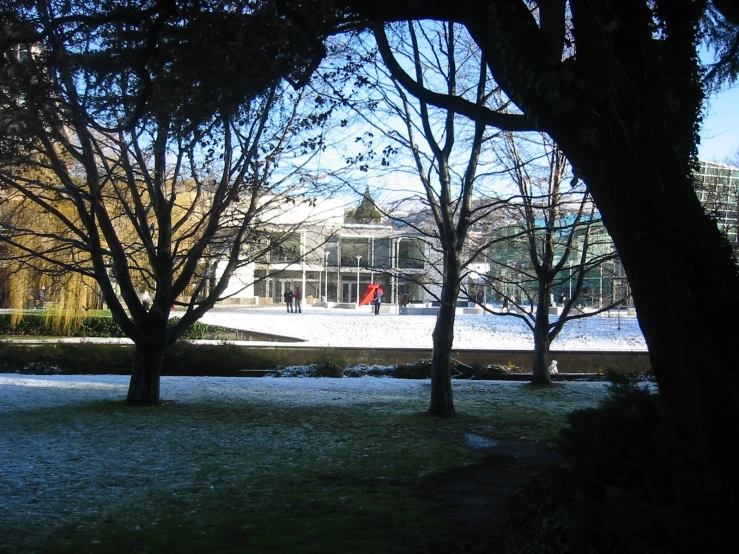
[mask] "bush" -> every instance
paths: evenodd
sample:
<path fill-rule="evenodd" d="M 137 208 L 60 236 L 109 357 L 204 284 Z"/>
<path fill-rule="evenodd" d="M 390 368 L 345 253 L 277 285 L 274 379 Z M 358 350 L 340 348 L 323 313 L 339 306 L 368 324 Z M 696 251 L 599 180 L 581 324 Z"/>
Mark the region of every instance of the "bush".
<path fill-rule="evenodd" d="M 79 344 L 64 344 L 52 343 L 41 345 L 33 345 L 14 343 L 2 343 L 0 347 L 0 372 L 7 372 L 29 374 L 126 374 L 130 373 L 133 359 L 133 347 L 129 345 L 105 344 L 88 344 L 81 348 Z"/>
<path fill-rule="evenodd" d="M 0 317 L 0 335 L 45 336 L 62 336 L 53 329 L 51 320 L 43 313 L 24 314 L 23 318 L 13 327 L 11 323 L 11 313 L 2 313 Z M 97 316 L 83 317 L 78 328 L 70 332 L 67 336 L 91 338 L 121 338 L 126 337 L 118 325 L 111 316 Z M 196 321 L 185 332 L 181 338 L 186 340 L 213 339 L 219 339 L 225 330 L 221 328 L 204 324 Z M 180 318 L 174 317 L 167 322 L 170 327 L 174 326 Z"/>
<path fill-rule="evenodd" d="M 393 374 L 393 377 L 401 379 L 426 379 L 431 378 L 432 361 L 429 359 L 425 359 L 409 364 L 398 364 Z"/>
<path fill-rule="evenodd" d="M 333 362 L 324 362 L 319 364 L 314 364 L 311 366 L 312 370 L 312 376 L 318 377 L 337 378 L 344 378 L 344 368 Z"/>
<path fill-rule="evenodd" d="M 568 416 L 568 427 L 562 431 L 557 441 L 557 448 L 568 463 L 566 468 L 556 473 L 552 488 L 557 491 L 566 515 L 567 534 L 574 552 L 657 552 L 664 553 L 671 552 L 676 530 L 677 513 L 673 493 L 669 457 L 666 444 L 658 395 L 634 381 L 640 377 L 621 375 L 613 377 L 609 397 L 596 408 L 575 411 Z"/>
<path fill-rule="evenodd" d="M 2 313 L 0 316 L 0 335 L 18 335 L 49 336 L 53 334 L 49 321 L 45 318 L 43 313 L 24 314 L 23 318 L 17 322 L 15 326 L 11 326 L 11 313 Z"/>
<path fill-rule="evenodd" d="M 384 366 L 360 364 L 360 365 L 348 367 L 344 368 L 344 376 L 347 377 L 393 377 L 395 370 L 395 366 Z"/>
<path fill-rule="evenodd" d="M 491 364 L 483 365 L 479 363 L 474 363 L 470 365 L 462 364 L 458 362 L 454 362 L 453 368 L 457 373 L 452 377 L 463 379 L 488 380 L 498 379 L 500 375 L 506 375 L 512 373 L 521 372 L 520 368 L 514 365 L 509 365 Z"/>
<path fill-rule="evenodd" d="M 212 326 L 196 321 L 184 332 L 181 338 L 185 340 L 199 340 L 206 339 L 215 340 L 220 338 L 225 330 L 220 327 Z M 181 319 L 178 317 L 172 317 L 168 323 L 168 327 L 172 327 Z"/>
<path fill-rule="evenodd" d="M 344 370 L 348 363 L 344 358 L 333 351 L 329 350 L 322 354 L 316 359 L 315 363 L 310 366 L 310 372 L 311 376 L 318 377 L 341 378 L 344 377 Z"/>
<path fill-rule="evenodd" d="M 133 344 L 81 344 L 68 343 L 28 344 L 7 342 L 0 344 L 0 372 L 34 374 L 130 374 L 133 361 Z M 196 345 L 185 342 L 177 342 L 165 352 L 162 369 L 163 375 L 205 375 L 240 376 L 243 369 L 265 369 L 277 367 L 277 360 L 270 358 L 268 354 L 232 345 Z"/>
<path fill-rule="evenodd" d="M 258 352 L 235 345 L 227 344 L 198 345 L 182 341 L 178 341 L 165 352 L 163 363 L 163 375 L 208 375 L 237 376 L 242 375 L 241 370 L 274 368 L 278 366 L 277 360 L 271 358 L 268 353 Z"/>
<path fill-rule="evenodd" d="M 110 317 L 89 317 L 83 318 L 80 326 L 77 330 L 72 332 L 71 335 L 77 337 L 115 338 L 123 338 L 125 336 L 116 322 Z"/>

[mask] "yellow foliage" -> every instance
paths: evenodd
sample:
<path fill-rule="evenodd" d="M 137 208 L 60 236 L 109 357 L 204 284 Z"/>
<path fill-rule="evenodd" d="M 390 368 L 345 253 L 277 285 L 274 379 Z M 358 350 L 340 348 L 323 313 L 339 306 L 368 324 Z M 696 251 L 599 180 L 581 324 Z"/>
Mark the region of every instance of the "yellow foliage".
<path fill-rule="evenodd" d="M 78 248 L 70 247 L 69 239 L 78 240 L 59 218 L 28 198 L 25 194 L 11 193 L 2 205 L 3 217 L 12 220 L 14 245 L 9 243 L 7 272 L 9 283 L 8 305 L 14 310 L 11 319 L 12 326 L 22 319 L 24 310 L 34 308 L 39 289 L 45 287 L 45 318 L 56 332 L 64 333 L 78 328 L 87 310 L 99 307 L 101 303 L 99 287 L 94 279 L 72 270 L 60 270 L 60 265 L 83 267 L 91 272 L 92 266 L 89 254 Z M 180 226 L 173 237 L 175 251 L 185 253 L 198 238 L 200 230 L 198 226 L 207 210 L 208 200 L 195 194 L 194 183 L 184 182 L 178 186 L 177 197 L 171 212 L 173 223 L 186 216 L 189 222 Z M 115 233 L 126 251 L 132 285 L 138 290 L 155 290 L 155 285 L 148 278 L 151 274 L 147 252 L 131 220 L 125 217 L 112 217 Z M 84 229 L 78 218 L 77 209 L 66 196 L 51 197 L 56 177 L 49 172 L 36 169 L 27 169 L 23 174 L 27 189 L 46 200 L 78 228 Z M 104 187 L 103 202 L 109 214 L 125 214 L 122 203 L 131 203 L 130 192 L 123 183 L 118 192 L 124 194 L 123 199 L 114 191 L 111 180 Z M 149 204 L 147 189 L 142 184 L 137 191 L 144 204 Z M 156 220 L 151 212 L 151 229 L 154 245 L 157 244 Z M 191 215 L 187 212 L 194 202 L 197 208 Z"/>
<path fill-rule="evenodd" d="M 69 248 L 65 240 L 70 233 L 57 218 L 20 194 L 11 194 L 6 200 L 3 216 L 10 220 L 15 230 L 12 235 L 14 244 L 8 243 L 6 266 L 8 281 L 8 306 L 12 308 L 11 325 L 15 326 L 23 317 L 25 310 L 34 309 L 39 305 L 38 295 L 43 286 L 45 295 L 44 304 L 46 322 L 57 332 L 67 332 L 78 328 L 87 309 L 96 306 L 97 302 L 92 301 L 95 289 L 95 280 L 73 271 L 60 272 L 55 260 L 74 265 L 84 265 L 90 259 L 85 253 Z M 76 220 L 76 213 L 70 201 L 57 200 L 53 206 L 72 221 Z M 26 175 L 42 184 L 42 175 L 37 171 L 30 171 Z M 44 258 L 37 257 L 33 254 L 43 254 Z"/>

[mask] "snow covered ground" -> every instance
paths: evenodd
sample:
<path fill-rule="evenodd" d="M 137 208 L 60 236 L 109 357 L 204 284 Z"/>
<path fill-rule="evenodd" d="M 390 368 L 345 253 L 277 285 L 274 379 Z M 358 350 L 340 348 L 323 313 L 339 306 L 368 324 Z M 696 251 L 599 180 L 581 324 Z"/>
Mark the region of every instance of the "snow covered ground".
<path fill-rule="evenodd" d="M 322 346 L 345 347 L 358 346 L 431 348 L 435 316 L 412 316 L 389 314 L 374 315 L 367 306 L 356 310 L 316 308 L 307 306 L 301 314 L 287 313 L 283 307 L 227 309 L 212 310 L 202 318 L 201 322 L 233 328 L 263 332 L 302 339 L 305 346 Z M 647 351 L 646 345 L 636 318 L 622 312 L 619 318 L 614 311 L 611 317 L 597 316 L 568 322 L 552 345 L 552 350 L 594 350 Z M 533 348 L 532 332 L 516 317 L 474 314 L 456 316 L 454 347 L 465 349 L 526 350 Z"/>
<path fill-rule="evenodd" d="M 370 377 L 338 379 L 187 377 L 162 377 L 161 390 L 168 407 L 156 412 L 125 409 L 122 405 L 128 386 L 128 376 L 92 375 L 49 376 L 0 374 L 0 534 L 0 551 L 33 551 L 52 540 L 56 531 L 72 524 L 94 538 L 94 530 L 125 517 L 125 528 L 157 524 L 161 509 L 151 498 L 192 503 L 194 510 L 219 489 L 243 491 L 251 504 L 276 472 L 302 470 L 309 464 L 334 467 L 344 451 L 354 456 L 345 463 L 357 464 L 355 453 L 367 450 L 367 430 L 341 431 L 335 423 L 360 414 L 398 425 L 398 417 L 422 412 L 428 405 L 430 381 Z M 566 412 L 579 407 L 594 406 L 606 393 L 605 383 L 567 382 L 545 391 L 533 389 L 521 382 L 465 381 L 454 381 L 455 406 L 460 413 L 476 414 L 458 429 L 454 441 L 495 441 L 499 435 L 530 439 L 552 436 L 549 427 L 563 425 Z M 306 307 L 303 314 L 288 314 L 279 309 L 212 310 L 203 322 L 306 339 L 304 345 L 416 347 L 430 347 L 434 316 L 403 316 Z M 634 317 L 615 318 L 597 317 L 570 323 L 553 345 L 555 349 L 645 350 L 645 344 Z M 531 349 L 531 333 L 519 320 L 485 315 L 457 316 L 455 346 L 464 348 Z M 522 424 L 500 425 L 515 410 L 522 411 Z M 405 448 L 421 448 L 406 437 L 398 443 Z M 375 459 L 387 453 L 379 448 L 365 455 Z M 318 420 L 302 420 L 315 407 Z M 28 525 L 41 520 L 45 525 Z"/>
<path fill-rule="evenodd" d="M 168 509 L 191 522 L 208 521 L 209 505 L 230 501 L 259 513 L 265 505 L 274 510 L 274 482 L 299 475 L 341 475 L 345 468 L 357 468 L 368 482 L 382 482 L 387 459 L 407 458 L 407 451 L 422 452 L 430 443 L 447 442 L 449 455 L 460 456 L 460 444 L 478 442 L 489 444 L 500 438 L 542 439 L 551 436 L 552 421 L 561 426 L 568 410 L 595 405 L 607 392 L 604 383 L 564 383 L 544 392 L 517 382 L 461 381 L 454 384 L 455 405 L 460 414 L 475 414 L 436 430 L 413 416 L 428 407 L 429 381 L 370 377 L 338 379 L 186 377 L 162 377 L 162 394 L 168 404 L 159 410 L 127 409 L 123 404 L 129 377 L 80 375 L 46 376 L 0 374 L 0 552 L 52 552 L 60 532 L 70 535 L 69 525 L 94 545 L 107 528 L 125 529 L 132 538 L 139 529 L 151 529 L 170 516 Z M 397 435 L 396 449 L 388 454 L 386 434 Z M 433 457 L 412 471 L 434 471 Z M 514 425 L 510 412 L 522 414 Z M 203 522 L 203 534 L 214 531 Z M 125 550 L 108 546 L 108 553 Z"/>

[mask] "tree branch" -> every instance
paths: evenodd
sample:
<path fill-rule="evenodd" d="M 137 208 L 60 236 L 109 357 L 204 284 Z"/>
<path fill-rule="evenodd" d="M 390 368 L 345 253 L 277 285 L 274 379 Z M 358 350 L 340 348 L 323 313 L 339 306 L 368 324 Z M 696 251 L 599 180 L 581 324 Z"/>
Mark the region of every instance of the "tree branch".
<path fill-rule="evenodd" d="M 382 25 L 376 24 L 372 28 L 380 53 L 393 78 L 397 80 L 408 92 L 422 101 L 453 112 L 463 115 L 487 125 L 510 131 L 531 131 L 539 129 L 536 123 L 531 119 L 523 115 L 500 113 L 474 103 L 460 97 L 437 93 L 429 90 L 408 75 L 395 58 L 392 51 Z"/>

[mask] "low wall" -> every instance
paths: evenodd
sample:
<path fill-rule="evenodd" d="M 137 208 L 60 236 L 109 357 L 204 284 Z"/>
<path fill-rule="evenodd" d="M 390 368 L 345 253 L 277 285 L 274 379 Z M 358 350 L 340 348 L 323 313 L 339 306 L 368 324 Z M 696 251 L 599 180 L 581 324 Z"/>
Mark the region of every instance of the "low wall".
<path fill-rule="evenodd" d="M 366 364 L 389 365 L 404 363 L 412 363 L 421 359 L 431 358 L 432 349 L 358 348 L 285 347 L 276 345 L 267 347 L 244 346 L 249 349 L 269 350 L 269 357 L 281 360 L 279 365 L 302 365 L 325 359 L 327 355 L 341 359 L 351 364 Z M 562 373 L 581 373 L 602 372 L 609 369 L 620 372 L 645 372 L 652 371 L 648 352 L 614 351 L 552 351 L 550 358 L 558 361 L 558 370 Z M 472 364 L 476 363 L 485 364 L 515 365 L 527 371 L 532 371 L 532 352 L 527 350 L 455 350 L 451 351 L 453 358 L 463 363 Z"/>
<path fill-rule="evenodd" d="M 431 357 L 431 349 L 367 348 L 328 348 L 287 345 L 254 346 L 242 343 L 218 344 L 183 343 L 175 344 L 165 355 L 163 371 L 164 375 L 239 375 L 243 369 L 270 369 L 280 366 L 303 365 L 330 360 L 351 365 L 362 364 L 390 365 L 414 362 Z M 56 343 L 52 341 L 1 341 L 0 346 L 0 372 L 85 374 L 130 373 L 134 347 L 130 344 L 109 344 L 98 342 L 70 343 Z M 554 351 L 551 358 L 557 360 L 560 373 L 583 373 L 602 372 L 608 369 L 620 372 L 650 372 L 649 355 L 645 352 L 606 352 Z M 464 363 L 514 365 L 531 372 L 532 351 L 498 350 L 453 350 L 452 358 Z"/>
<path fill-rule="evenodd" d="M 439 307 L 416 307 L 412 306 L 403 307 L 401 306 L 399 310 L 399 315 L 435 315 L 439 312 Z"/>

